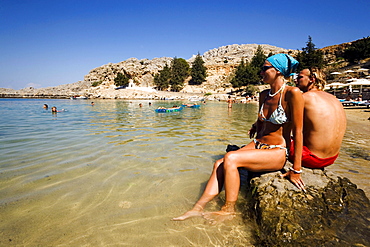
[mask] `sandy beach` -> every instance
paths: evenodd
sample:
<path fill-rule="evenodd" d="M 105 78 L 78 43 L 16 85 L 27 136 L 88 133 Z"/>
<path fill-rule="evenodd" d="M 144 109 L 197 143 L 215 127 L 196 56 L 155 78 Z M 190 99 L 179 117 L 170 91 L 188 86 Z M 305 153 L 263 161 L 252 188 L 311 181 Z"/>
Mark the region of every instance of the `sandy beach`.
<path fill-rule="evenodd" d="M 370 117 L 370 110 L 365 107 L 345 107 L 345 111 L 347 116 L 347 128 L 340 154 L 334 165 L 329 166 L 327 169 L 337 174 L 348 178 L 366 193 L 367 197 L 370 197 L 370 186 L 368 182 L 370 174 L 370 120 L 367 119 Z"/>

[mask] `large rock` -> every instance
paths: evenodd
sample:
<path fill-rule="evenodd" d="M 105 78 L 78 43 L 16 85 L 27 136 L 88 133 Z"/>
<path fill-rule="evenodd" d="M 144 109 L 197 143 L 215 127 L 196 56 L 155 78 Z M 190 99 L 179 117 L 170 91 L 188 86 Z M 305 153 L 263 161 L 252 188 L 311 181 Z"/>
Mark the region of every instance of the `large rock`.
<path fill-rule="evenodd" d="M 302 178 L 306 185 L 306 193 L 299 190 L 287 180 L 280 177 L 280 171 L 261 175 L 252 179 L 248 190 L 250 201 L 245 209 L 249 215 L 252 211 L 252 216 L 255 220 L 257 227 L 256 233 L 257 245 L 266 246 L 370 246 L 370 203 L 364 192 L 346 178 L 337 177 L 333 174 L 318 169 L 314 170 L 303 168 Z"/>

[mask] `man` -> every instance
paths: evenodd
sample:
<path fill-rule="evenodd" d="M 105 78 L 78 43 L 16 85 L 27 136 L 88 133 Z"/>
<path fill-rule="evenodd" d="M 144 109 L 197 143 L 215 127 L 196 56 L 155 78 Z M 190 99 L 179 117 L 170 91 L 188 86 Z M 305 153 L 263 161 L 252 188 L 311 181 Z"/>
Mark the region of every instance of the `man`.
<path fill-rule="evenodd" d="M 302 167 L 313 168 L 322 168 L 327 166 L 333 164 L 338 156 L 343 137 L 346 129 L 346 116 L 342 105 L 336 97 L 323 91 L 325 84 L 323 73 L 321 71 L 313 69 L 303 69 L 298 75 L 296 82 L 296 86 L 303 92 L 304 104 L 303 135 Z M 294 149 L 291 147 L 289 158 L 291 162 L 294 158 Z"/>
<path fill-rule="evenodd" d="M 230 95 L 229 95 L 227 100 L 228 106 L 228 108 L 232 108 L 233 98 L 232 100 Z"/>

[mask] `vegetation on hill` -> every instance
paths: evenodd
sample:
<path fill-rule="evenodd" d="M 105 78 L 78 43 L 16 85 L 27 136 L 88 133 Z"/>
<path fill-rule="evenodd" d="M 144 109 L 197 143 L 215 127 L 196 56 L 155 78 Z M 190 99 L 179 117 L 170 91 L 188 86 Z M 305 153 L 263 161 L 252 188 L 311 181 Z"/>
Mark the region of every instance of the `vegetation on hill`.
<path fill-rule="evenodd" d="M 181 58 L 176 58 L 176 57 L 172 60 L 170 68 L 168 65 L 167 65 L 154 76 L 154 83 L 159 90 L 166 90 L 170 88 L 171 90 L 172 91 L 177 92 L 181 90 L 184 86 L 184 82 L 186 78 L 190 75 L 190 67 L 188 63 L 185 59 Z"/>
<path fill-rule="evenodd" d="M 189 85 L 200 85 L 205 81 L 206 81 L 207 74 L 206 71 L 207 70 L 205 66 L 204 65 L 205 62 L 203 61 L 202 56 L 201 56 L 198 51 L 197 57 L 196 55 L 195 59 L 192 64 L 191 73 L 191 80 L 189 81 Z"/>
<path fill-rule="evenodd" d="M 369 58 L 370 56 L 370 37 L 367 37 L 353 42 L 352 43 L 343 53 L 343 58 L 347 61 L 351 63 L 356 63 L 363 59 Z"/>
<path fill-rule="evenodd" d="M 204 83 L 204 89 L 209 89 L 213 90 L 217 87 L 224 87 L 224 89 L 230 86 L 239 89 L 241 93 L 255 92 L 255 85 L 259 85 L 261 80 L 260 71 L 261 67 L 266 58 L 278 52 L 287 52 L 296 58 L 300 63 L 298 70 L 309 67 L 323 68 L 330 80 L 330 73 L 350 64 L 355 64 L 366 58 L 370 58 L 370 37 L 365 38 L 352 42 L 318 49 L 313 42 L 311 36 L 308 36 L 308 40 L 302 50 L 295 51 L 279 51 L 275 47 L 272 51 L 267 45 L 259 45 L 252 48 L 251 46 L 234 45 L 222 47 L 209 51 L 202 55 L 198 53 L 196 57 L 191 60 L 191 68 L 186 60 L 181 58 L 169 58 L 163 63 L 163 59 L 154 66 L 145 61 L 140 61 L 140 65 L 127 67 L 127 64 L 136 62 L 135 60 L 125 61 L 125 67 L 129 68 L 127 73 L 121 68 L 106 72 L 107 68 L 101 73 L 93 73 L 91 77 L 94 86 L 113 79 L 111 75 L 113 72 L 115 86 L 123 86 L 128 85 L 129 79 L 142 80 L 146 74 L 153 75 L 154 79 L 154 84 L 158 90 L 169 90 L 177 92 L 182 90 L 186 81 L 189 81 L 189 85 L 201 86 Z M 252 58 L 246 51 L 249 49 L 256 49 L 254 56 Z M 220 65 L 224 58 L 229 62 Z M 155 70 L 155 66 L 164 68 Z M 216 87 L 211 85 L 213 83 L 218 83 Z M 145 80 L 150 80 L 150 77 L 145 77 Z M 206 80 L 209 75 L 212 79 Z M 207 75 L 207 69 L 211 70 Z M 221 66 L 222 70 L 216 67 Z M 132 70 L 133 67 L 138 71 Z M 117 74 L 118 70 L 122 72 Z M 269 51 L 270 55 L 266 55 Z"/>
<path fill-rule="evenodd" d="M 327 47 L 321 49 L 317 49 L 312 41 L 312 39 L 309 35 L 309 39 L 307 43 L 305 48 L 302 48 L 302 52 L 298 53 L 296 58 L 300 63 L 298 69 L 298 71 L 304 68 L 312 68 L 314 67 L 323 69 L 326 74 L 327 79 L 334 79 L 334 76 L 329 73 L 336 71 L 344 66 L 356 64 L 365 59 L 370 58 L 370 37 L 364 38 L 353 42 Z"/>
<path fill-rule="evenodd" d="M 172 60 L 171 69 L 171 77 L 170 81 L 171 91 L 177 92 L 181 90 L 184 86 L 184 82 L 187 77 L 188 77 L 190 73 L 190 67 L 188 63 L 185 59 L 181 58 L 176 58 L 176 57 Z"/>
<path fill-rule="evenodd" d="M 114 78 L 114 82 L 115 86 L 120 87 L 127 87 L 129 84 L 129 79 L 131 79 L 131 76 L 125 71 L 122 72 L 124 73 L 118 72 L 118 73 L 115 79 Z"/>
<path fill-rule="evenodd" d="M 322 69 L 324 66 L 324 55 L 322 51 L 315 47 L 315 45 L 312 41 L 312 39 L 310 35 L 308 38 L 308 42 L 306 42 L 306 47 L 302 48 L 302 51 L 298 53 L 296 57 L 297 61 L 299 61 L 299 65 L 297 69 L 299 71 L 305 68 L 318 68 Z"/>
<path fill-rule="evenodd" d="M 154 76 L 154 84 L 156 85 L 157 89 L 163 91 L 168 89 L 170 84 L 171 74 L 171 68 L 166 64 L 164 68 L 163 69 L 159 71 L 159 73 Z"/>
<path fill-rule="evenodd" d="M 260 74 L 260 69 L 267 57 L 264 54 L 263 50 L 261 46 L 258 46 L 258 47 L 255 53 L 250 62 L 246 61 L 245 62 L 243 58 L 240 63 L 237 67 L 235 71 L 234 76 L 231 80 L 230 82 L 234 88 L 239 88 L 250 85 L 255 85 L 260 84 L 261 77 Z"/>

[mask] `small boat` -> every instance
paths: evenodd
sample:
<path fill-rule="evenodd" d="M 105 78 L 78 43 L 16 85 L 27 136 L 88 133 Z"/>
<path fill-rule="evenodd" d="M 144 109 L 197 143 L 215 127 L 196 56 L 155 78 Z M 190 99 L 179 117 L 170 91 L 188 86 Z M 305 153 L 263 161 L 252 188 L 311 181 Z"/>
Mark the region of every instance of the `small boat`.
<path fill-rule="evenodd" d="M 173 107 L 167 108 L 161 107 L 157 109 L 155 109 L 155 112 L 159 113 L 174 112 L 178 112 L 182 110 L 183 109 L 180 105 L 179 107 Z"/>
<path fill-rule="evenodd" d="M 85 96 L 77 96 L 76 99 L 89 99 Z"/>
<path fill-rule="evenodd" d="M 87 100 L 88 98 L 85 96 L 73 96 L 69 98 L 72 100 L 81 99 Z"/>
<path fill-rule="evenodd" d="M 196 104 L 184 104 L 181 106 L 185 107 L 190 108 L 200 108 L 200 105 Z"/>
<path fill-rule="evenodd" d="M 188 99 L 188 100 L 193 102 L 196 101 L 204 101 L 204 98 L 197 96 L 190 96 Z"/>

